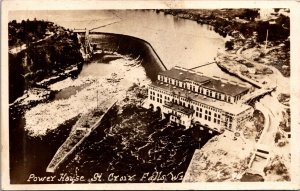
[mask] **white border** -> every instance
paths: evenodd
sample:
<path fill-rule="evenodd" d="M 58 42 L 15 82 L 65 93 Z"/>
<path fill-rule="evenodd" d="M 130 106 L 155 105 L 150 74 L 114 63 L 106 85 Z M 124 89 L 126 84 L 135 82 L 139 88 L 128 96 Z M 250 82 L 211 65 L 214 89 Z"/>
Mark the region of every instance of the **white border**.
<path fill-rule="evenodd" d="M 298 141 L 300 133 L 300 122 L 299 124 L 300 114 L 299 109 L 300 103 L 299 99 L 300 95 L 299 85 L 300 67 L 299 57 L 300 50 L 299 46 L 300 24 L 300 4 L 295 1 L 199 1 L 193 0 L 189 1 L 169 0 L 165 1 L 139 0 L 134 1 L 132 0 L 126 2 L 121 0 L 107 1 L 99 1 L 93 0 L 87 1 L 73 0 L 61 1 L 55 0 L 51 1 L 41 0 L 17 0 L 2 1 L 1 20 L 1 160 L 1 188 L 7 190 L 23 190 L 28 189 L 37 190 L 50 189 L 63 190 L 67 189 L 69 190 L 78 189 L 82 190 L 95 189 L 143 189 L 147 190 L 160 189 L 199 189 L 203 190 L 210 189 L 238 189 L 242 190 L 253 189 L 279 189 L 283 190 L 287 189 L 291 190 L 300 189 L 300 147 L 298 147 Z M 78 10 L 113 9 L 174 9 L 179 8 L 183 9 L 212 8 L 290 8 L 291 12 L 291 96 L 291 108 L 292 136 L 291 140 L 292 158 L 292 170 L 291 174 L 292 182 L 261 182 L 249 183 L 223 182 L 207 183 L 203 182 L 193 183 L 149 183 L 127 184 L 67 184 L 21 185 L 11 185 L 9 182 L 9 160 L 8 111 L 8 59 L 7 55 L 8 45 L 8 12 L 12 10 L 65 10 L 69 9 Z"/>

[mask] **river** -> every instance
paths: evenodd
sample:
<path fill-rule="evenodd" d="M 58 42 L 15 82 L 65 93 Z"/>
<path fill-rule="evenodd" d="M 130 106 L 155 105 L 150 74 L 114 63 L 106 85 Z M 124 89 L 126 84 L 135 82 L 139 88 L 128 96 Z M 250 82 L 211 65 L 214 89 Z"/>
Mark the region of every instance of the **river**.
<path fill-rule="evenodd" d="M 149 10 L 125 10 L 123 11 L 34 11 L 26 12 L 22 11 L 10 12 L 10 20 L 16 19 L 19 21 L 23 19 L 42 19 L 54 22 L 67 28 L 88 28 L 94 31 L 124 34 L 140 38 L 147 41 L 151 44 L 168 69 L 176 65 L 188 68 L 192 68 L 212 61 L 217 54 L 217 49 L 223 49 L 225 40 L 206 25 L 197 24 L 196 22 L 178 18 Z M 57 148 L 62 144 L 71 128 L 78 118 L 78 114 L 68 118 L 69 120 L 55 129 L 51 130 L 44 137 L 28 137 L 24 131 L 24 118 L 10 119 L 11 130 L 10 131 L 10 144 L 15 146 L 11 148 L 11 177 L 12 183 L 31 183 L 26 181 L 30 173 L 37 173 L 44 176 L 44 170 L 54 154 Z M 80 149 L 81 156 L 76 155 L 76 158 L 81 158 L 81 160 L 71 160 L 71 167 L 66 166 L 63 171 L 71 174 L 77 171 L 75 167 L 85 167 L 85 171 L 89 167 L 104 171 L 108 173 L 115 171 L 108 169 L 109 164 L 113 164 L 115 169 L 119 171 L 124 170 L 124 165 L 128 162 L 125 158 L 134 156 L 138 153 L 128 154 L 129 150 L 124 150 L 122 146 L 113 148 L 110 144 L 114 143 L 122 145 L 124 143 L 123 138 L 129 138 L 125 141 L 136 141 L 126 134 L 118 136 L 103 135 L 104 131 L 98 133 L 104 136 L 103 140 L 95 141 L 92 137 L 90 140 L 91 145 L 87 144 Z M 168 172 L 180 173 L 185 171 L 192 156 L 194 150 L 197 146 L 191 137 L 193 133 L 181 129 L 175 130 L 165 127 L 165 131 L 156 130 L 154 134 L 156 137 L 150 140 L 152 144 L 163 138 L 171 142 L 168 146 L 163 145 L 161 149 L 164 153 L 170 152 L 175 147 L 179 150 L 175 153 L 176 161 L 173 166 L 169 166 L 173 159 L 162 155 L 161 165 L 167 165 L 163 167 L 158 167 L 155 161 L 153 162 L 152 157 L 145 159 L 148 165 L 144 165 L 145 171 L 150 170 L 153 172 L 170 168 Z M 73 109 L 77 111 L 81 111 L 90 104 L 94 105 L 96 92 L 92 92 L 91 86 L 83 87 L 75 90 L 66 86 L 55 98 L 55 103 L 61 108 L 66 108 L 65 103 L 69 102 Z M 106 69 L 108 73 L 113 72 L 114 67 L 108 63 L 100 63 L 96 61 L 84 66 L 77 80 L 82 80 L 90 76 L 97 78 L 106 75 Z M 50 112 L 55 111 L 55 113 L 50 113 L 47 108 L 55 106 L 54 102 L 40 104 L 32 109 L 39 107 L 44 110 L 38 110 L 32 119 L 36 118 L 37 121 L 45 115 L 54 121 L 56 115 L 60 114 L 56 117 L 60 119 L 62 114 L 66 115 L 71 110 L 50 110 Z M 112 149 L 111 153 L 119 157 L 124 157 L 124 161 L 113 161 L 104 165 L 97 162 L 99 157 L 105 157 L 101 160 L 106 160 L 105 156 L 109 156 L 109 154 L 95 155 L 95 152 L 99 150 L 98 146 L 104 144 L 104 149 Z M 78 92 L 82 94 L 86 97 L 90 96 L 90 101 L 85 103 L 82 108 L 75 107 L 77 102 L 84 103 L 85 102 L 69 97 L 75 94 L 79 96 Z M 206 70 L 211 75 L 218 71 L 222 75 L 226 75 L 214 64 L 196 70 Z M 138 161 L 134 167 L 133 174 L 143 167 L 143 161 Z M 133 144 L 133 149 L 137 149 L 141 148 L 144 138 L 143 136 L 140 142 Z M 204 133 L 202 139 L 202 146 L 211 136 Z M 173 133 L 177 137 L 163 137 Z M 140 136 L 144 135 L 144 131 L 140 132 L 135 136 Z M 182 139 L 186 140 L 192 144 L 182 142 Z M 180 168 L 174 170 L 179 163 Z M 31 109 L 27 114 L 35 111 Z M 181 156 L 183 152 L 187 156 Z M 229 74 L 227 78 L 232 78 Z M 142 182 L 152 182 L 146 180 Z M 96 28 L 103 25 L 103 27 Z"/>
<path fill-rule="evenodd" d="M 83 11 L 69 11 L 32 11 L 28 12 L 24 11 L 18 11 L 10 12 L 9 16 L 10 20 L 16 19 L 18 21 L 29 18 L 30 19 L 37 18 L 55 22 L 57 24 L 70 29 L 82 29 L 86 28 L 98 32 L 105 32 L 123 34 L 140 38 L 149 42 L 156 51 L 168 69 L 176 65 L 182 66 L 187 68 L 191 68 L 213 61 L 218 49 L 224 49 L 224 39 L 218 34 L 213 31 L 210 26 L 197 24 L 197 22 L 179 18 L 150 10 L 121 10 L 117 11 L 113 10 Z"/>
<path fill-rule="evenodd" d="M 47 11 L 14 11 L 9 13 L 9 19 L 20 21 L 28 18 L 32 20 L 36 18 L 54 22 L 58 25 L 71 29 L 89 29 L 93 32 L 104 32 L 128 35 L 146 40 L 151 44 L 163 62 L 165 66 L 169 69 L 177 65 L 189 69 L 212 62 L 217 55 L 217 52 L 224 50 L 225 39 L 213 30 L 211 26 L 198 24 L 197 22 L 186 19 L 178 18 L 176 16 L 166 15 L 161 12 L 158 13 L 153 10 L 93 10 L 89 11 L 69 10 L 65 11 L 59 10 L 49 10 Z M 242 81 L 225 73 L 215 64 L 211 64 L 206 66 L 194 69 L 199 72 L 205 72 L 209 76 L 220 76 L 229 80 L 240 82 Z M 94 66 L 90 65 L 92 68 L 97 70 Z M 86 70 L 91 70 L 87 66 Z M 98 71 L 102 70 L 99 67 Z"/>

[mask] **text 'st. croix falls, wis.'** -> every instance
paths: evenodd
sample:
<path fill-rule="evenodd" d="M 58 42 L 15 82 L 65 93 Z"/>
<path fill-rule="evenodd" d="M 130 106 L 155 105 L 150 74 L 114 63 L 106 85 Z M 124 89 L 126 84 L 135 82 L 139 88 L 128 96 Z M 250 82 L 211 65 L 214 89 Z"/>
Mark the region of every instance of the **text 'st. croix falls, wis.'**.
<path fill-rule="evenodd" d="M 9 11 L 8 17 L 9 123 L 9 184 L 146 183 L 242 182 L 291 182 L 291 126 L 290 93 L 290 8 L 259 8 L 247 9 L 240 9 L 178 9 L 72 10 L 21 10 Z"/>

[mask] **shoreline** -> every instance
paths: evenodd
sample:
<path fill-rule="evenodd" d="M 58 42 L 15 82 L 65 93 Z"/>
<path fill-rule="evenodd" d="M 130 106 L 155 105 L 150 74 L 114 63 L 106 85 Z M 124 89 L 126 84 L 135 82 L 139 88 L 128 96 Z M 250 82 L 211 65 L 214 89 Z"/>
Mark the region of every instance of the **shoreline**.
<path fill-rule="evenodd" d="M 87 77 L 82 81 L 77 83 L 83 85 L 87 83 L 88 82 L 93 83 L 91 82 L 98 83 L 98 85 L 96 86 L 90 86 L 76 92 L 75 95 L 81 92 L 82 93 L 86 93 L 81 97 L 85 97 L 84 96 L 86 97 L 79 102 L 82 103 L 88 100 L 88 103 L 85 105 L 81 105 L 82 107 L 78 109 L 79 108 L 72 108 L 67 105 L 71 106 L 73 104 L 79 104 L 73 99 L 70 101 L 68 97 L 65 101 L 55 102 L 55 107 L 51 108 L 50 109 L 54 109 L 54 110 L 64 114 L 64 115 L 71 110 L 72 112 L 76 110 L 76 112 L 81 112 L 87 108 L 84 107 L 86 107 L 90 108 L 95 106 L 96 99 L 95 95 L 91 96 L 92 93 L 95 93 L 96 89 L 99 89 L 104 87 L 99 84 L 102 84 L 108 82 L 110 83 L 108 84 L 114 86 L 115 90 L 109 89 L 105 89 L 105 91 L 99 92 L 105 94 L 105 93 L 114 94 L 118 92 L 118 90 L 120 90 L 119 94 L 123 94 L 126 95 L 126 99 L 131 99 L 131 97 L 127 95 L 126 87 L 125 89 L 120 88 L 122 89 L 115 88 L 117 87 L 112 84 L 116 84 L 125 79 L 129 76 L 120 76 L 115 73 L 110 73 L 110 76 L 107 76 L 104 81 L 99 80 L 94 78 L 91 79 Z M 66 79 L 62 80 L 55 81 L 58 79 L 54 78 L 44 81 L 44 85 L 48 86 L 52 86 L 53 89 L 50 88 L 50 93 L 42 94 L 46 92 L 41 91 L 41 97 L 43 97 L 39 100 L 33 100 L 33 102 L 29 101 L 27 106 L 30 107 L 28 108 L 33 107 L 37 105 L 42 105 L 42 106 L 39 111 L 35 111 L 29 115 L 30 119 L 35 119 L 30 121 L 34 121 L 34 123 L 30 125 L 35 126 L 40 125 L 40 120 L 39 116 L 41 115 L 45 115 L 48 111 L 46 111 L 50 108 L 44 107 L 42 107 L 48 104 L 43 102 L 47 100 L 54 95 L 51 95 L 51 91 L 59 91 L 65 89 L 63 88 L 68 82 Z M 50 120 L 52 120 L 58 118 L 54 113 L 50 113 L 45 119 Z M 35 135 L 40 134 L 42 138 L 43 136 L 44 135 L 49 131 L 43 132 L 45 130 L 38 131 L 37 129 L 37 134 L 33 135 L 33 137 L 40 137 Z M 241 53 L 243 52 L 241 50 L 238 54 L 238 51 L 234 52 L 235 51 L 227 51 L 228 56 L 229 55 L 237 55 Z M 47 126 L 46 124 L 42 124 L 43 128 L 46 127 L 51 131 L 56 129 L 52 127 Z M 54 81 L 54 86 L 57 83 L 61 83 L 61 87 L 58 85 L 56 88 L 51 85 L 51 81 Z M 220 140 L 216 139 L 218 141 L 212 140 L 207 143 L 215 142 L 220 144 Z M 64 124 L 67 120 L 62 120 L 63 122 L 59 124 L 58 122 L 59 126 Z M 131 36 L 124 35 L 123 40 Z M 150 44 L 150 49 L 152 48 L 155 54 L 158 56 L 155 51 Z M 109 96 L 105 95 L 103 99 L 107 98 L 109 100 Z M 218 178 L 219 176 L 222 181 L 222 175 L 217 174 Z M 148 62 L 150 63 L 151 62 L 153 58 L 149 58 Z M 133 63 L 133 67 L 140 67 Z M 123 100 L 124 96 L 119 96 L 119 98 Z M 64 107 L 68 109 L 65 110 L 59 110 Z M 163 65 L 164 67 L 159 66 L 161 70 L 161 68 L 165 68 L 166 69 L 167 68 Z M 84 92 L 85 90 L 84 89 L 91 89 L 86 92 Z M 218 179 L 213 179 L 211 180 L 219 181 L 219 177 Z M 123 70 L 123 72 L 128 72 L 127 68 L 126 70 Z M 158 61 L 162 62 L 159 57 L 158 57 Z M 149 66 L 151 69 L 151 65 L 147 66 L 149 71 Z M 97 103 L 98 101 L 98 92 L 97 94 Z M 238 177 L 242 178 L 241 176 L 237 174 Z M 136 60 L 132 58 L 133 61 L 137 61 Z M 68 99 L 70 102 L 66 103 Z M 220 59 L 220 56 L 216 57 Z M 147 83 L 145 83 L 145 86 L 147 86 Z M 147 68 L 145 72 L 147 73 Z M 143 40 L 141 39 L 136 39 L 139 40 Z M 40 84 L 43 86 L 43 83 Z M 191 161 L 190 165 L 193 162 Z M 113 62 L 116 60 L 112 60 Z M 78 116 L 78 114 L 74 117 Z M 34 118 L 38 118 L 37 120 Z M 154 73 L 157 72 L 156 70 Z M 139 79 L 138 82 L 140 83 Z M 69 96 L 72 97 L 73 95 Z M 226 177 L 228 178 L 227 174 Z M 149 51 L 149 46 L 148 49 Z M 245 51 L 248 49 L 244 50 Z M 235 57 L 234 60 L 236 59 Z M 145 64 L 144 67 L 145 69 Z M 71 117 L 73 116 L 72 114 Z M 229 142 L 232 140 L 228 141 Z"/>
<path fill-rule="evenodd" d="M 278 40 L 275 40 L 268 42 L 268 48 L 267 52 L 263 52 L 262 47 L 266 46 L 264 45 L 265 41 L 259 42 L 257 39 L 257 33 L 255 32 L 255 28 L 245 25 L 246 28 L 254 32 L 252 33 L 243 34 L 240 29 L 239 31 L 239 26 L 245 24 L 246 21 L 239 19 L 234 18 L 230 20 L 231 19 L 227 19 L 233 16 L 231 15 L 223 16 L 219 13 L 213 14 L 213 11 L 207 11 L 201 10 L 198 12 L 194 10 L 161 10 L 156 10 L 165 14 L 169 14 L 180 18 L 189 20 L 194 21 L 200 24 L 206 24 L 212 27 L 215 32 L 224 37 L 229 38 L 225 44 L 228 54 L 236 55 L 240 55 L 243 59 L 247 60 L 246 59 L 244 54 L 249 54 L 248 52 L 259 55 L 250 59 L 253 61 L 258 61 L 262 64 L 269 66 L 268 65 L 275 67 L 284 77 L 290 77 L 290 50 L 289 46 L 290 42 L 289 37 Z M 229 51 L 229 49 L 226 44 L 230 42 L 232 47 Z M 258 23 L 261 21 L 249 21 L 254 23 Z M 231 49 L 237 52 L 232 53 Z"/>

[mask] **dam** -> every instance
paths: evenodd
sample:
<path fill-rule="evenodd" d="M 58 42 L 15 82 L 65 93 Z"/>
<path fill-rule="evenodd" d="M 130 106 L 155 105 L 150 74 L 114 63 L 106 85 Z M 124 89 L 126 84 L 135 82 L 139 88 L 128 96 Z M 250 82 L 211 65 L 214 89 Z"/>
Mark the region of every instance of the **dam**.
<path fill-rule="evenodd" d="M 204 25 L 199 25 L 195 22 L 182 19 L 173 20 L 172 16 L 161 14 L 157 14 L 152 11 L 133 11 L 135 17 L 128 19 L 131 15 L 126 16 L 121 22 L 108 26 L 90 31 L 92 42 L 99 43 L 105 51 L 114 51 L 126 54 L 133 58 L 140 58 L 142 65 L 148 67 L 147 71 L 147 76 L 152 79 L 156 79 L 157 72 L 170 68 L 174 65 L 187 64 L 181 61 L 189 57 L 189 68 L 197 66 L 215 56 L 205 57 L 209 54 L 202 56 L 197 52 L 207 41 L 211 41 L 210 45 L 215 45 L 209 48 L 219 47 L 223 47 L 223 42 L 222 38 L 213 32 L 208 30 Z M 26 179 L 30 172 L 38 172 L 43 175 L 48 164 L 61 144 L 64 142 L 69 134 L 68 130 L 73 126 L 73 121 L 71 127 L 69 123 L 60 127 L 52 133 L 48 133 L 45 139 L 41 140 L 37 139 L 31 141 L 29 136 L 21 130 L 23 126 L 16 124 L 11 124 L 12 128 L 19 127 L 18 130 L 23 135 L 23 139 L 19 139 L 13 135 L 12 139 L 14 145 L 20 145 L 19 149 L 12 150 L 11 167 L 11 176 L 12 182 L 17 183 L 23 182 L 27 184 Z M 60 16 L 56 17 L 49 16 L 49 12 L 43 16 L 42 14 L 36 15 L 31 11 L 27 17 L 37 18 L 52 21 L 61 26 L 68 28 L 94 28 L 87 26 L 90 22 L 71 22 L 79 18 L 76 11 L 77 17 L 73 17 L 72 14 L 65 14 L 65 11 L 52 13 Z M 154 17 L 150 24 L 139 20 L 145 18 L 149 19 L 149 16 Z M 197 35 L 192 37 L 186 32 L 191 30 L 192 27 Z M 95 18 L 94 13 L 84 14 L 91 18 Z M 157 62 L 157 68 L 152 68 L 150 64 Z M 180 29 L 178 34 L 173 31 L 174 27 Z M 147 51 L 153 47 L 153 51 L 150 55 Z M 127 21 L 135 23 L 133 27 Z M 23 142 L 24 138 L 27 141 L 24 147 Z M 161 28 L 166 28 L 168 31 L 162 31 Z M 61 21 L 62 16 L 67 19 Z M 123 23 L 126 23 L 126 27 L 122 27 Z M 102 36 L 101 42 L 97 38 Z M 65 101 L 70 98 L 66 95 Z M 28 155 L 23 155 L 26 153 L 32 153 Z M 154 54 L 155 51 L 159 57 Z M 94 25 L 102 25 L 98 23 Z M 193 42 L 189 41 L 193 38 Z M 163 62 L 164 66 L 159 62 Z M 129 34 L 135 37 L 128 36 Z M 112 40 L 116 43 L 111 43 Z"/>

